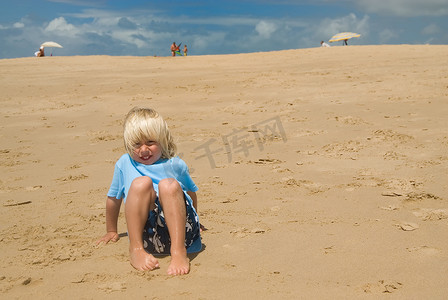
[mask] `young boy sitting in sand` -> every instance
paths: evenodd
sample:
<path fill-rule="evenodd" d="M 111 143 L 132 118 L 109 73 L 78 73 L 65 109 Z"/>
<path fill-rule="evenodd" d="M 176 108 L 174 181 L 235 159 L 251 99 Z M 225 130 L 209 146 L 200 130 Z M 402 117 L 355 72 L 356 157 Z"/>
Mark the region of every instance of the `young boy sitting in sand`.
<path fill-rule="evenodd" d="M 200 228 L 197 212 L 197 197 L 195 193 L 198 189 L 190 176 L 188 168 L 185 162 L 176 156 L 176 146 L 164 120 L 155 110 L 146 108 L 134 108 L 127 114 L 124 124 L 124 142 L 127 153 L 122 156 L 116 163 L 112 183 L 107 195 L 106 210 L 106 222 L 107 232 L 96 244 L 114 242 L 119 239 L 117 231 L 117 222 L 122 199 L 125 203 L 125 214 L 130 244 L 129 248 L 131 265 L 138 270 L 152 270 L 159 267 L 159 261 L 151 254 L 144 249 L 152 249 L 159 253 L 171 252 L 171 260 L 167 273 L 171 275 L 179 275 L 186 274 L 191 270 L 187 253 L 199 251 L 201 247 Z"/>

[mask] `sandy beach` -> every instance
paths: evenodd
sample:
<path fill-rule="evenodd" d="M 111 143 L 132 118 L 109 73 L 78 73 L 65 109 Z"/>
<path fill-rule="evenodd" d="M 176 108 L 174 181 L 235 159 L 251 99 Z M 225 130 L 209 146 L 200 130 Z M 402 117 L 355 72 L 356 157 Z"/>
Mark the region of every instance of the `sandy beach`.
<path fill-rule="evenodd" d="M 184 299 L 447 299 L 448 288 L 448 46 L 397 45 L 393 46 L 354 46 L 292 50 L 252 54 L 174 57 L 131 57 L 85 56 L 8 59 L 0 60 L 1 113 L 0 182 L 0 299 Z M 123 205 L 119 221 L 120 241 L 99 247 L 94 242 L 105 233 L 105 201 L 116 161 L 123 153 L 122 122 L 125 115 L 134 105 L 156 108 L 166 120 L 177 142 L 180 157 L 185 160 L 198 187 L 198 211 L 201 223 L 209 230 L 202 233 L 203 251 L 191 257 L 191 271 L 187 276 L 173 277 L 165 273 L 171 257 L 159 257 L 161 268 L 150 272 L 135 271 L 130 264 Z"/>

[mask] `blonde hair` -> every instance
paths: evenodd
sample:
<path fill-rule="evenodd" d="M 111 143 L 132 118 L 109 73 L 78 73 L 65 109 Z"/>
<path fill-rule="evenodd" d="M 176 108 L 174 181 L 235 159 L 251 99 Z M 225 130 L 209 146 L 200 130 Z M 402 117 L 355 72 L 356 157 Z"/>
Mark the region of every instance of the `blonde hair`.
<path fill-rule="evenodd" d="M 124 122 L 124 143 L 127 153 L 132 156 L 133 150 L 135 149 L 135 145 L 141 142 L 154 141 L 158 143 L 161 147 L 162 157 L 168 159 L 174 157 L 176 154 L 177 148 L 166 123 L 160 114 L 156 111 L 150 108 L 143 108 L 135 107 L 128 112 Z"/>

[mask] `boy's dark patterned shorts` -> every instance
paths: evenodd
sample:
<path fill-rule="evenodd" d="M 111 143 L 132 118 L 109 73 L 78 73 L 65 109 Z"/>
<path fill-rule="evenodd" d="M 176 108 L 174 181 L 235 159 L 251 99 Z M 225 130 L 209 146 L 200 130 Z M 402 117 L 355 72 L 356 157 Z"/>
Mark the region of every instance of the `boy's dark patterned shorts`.
<path fill-rule="evenodd" d="M 155 203 L 155 209 L 150 212 L 147 222 L 146 222 L 143 234 L 143 241 L 145 250 L 150 253 L 155 254 L 170 254 L 170 247 L 171 243 L 169 233 L 158 197 L 157 196 Z M 200 227 L 198 217 L 194 209 L 184 194 L 186 209 L 186 220 L 185 241 L 185 245 L 189 253 L 188 248 L 199 241 L 200 243 Z"/>

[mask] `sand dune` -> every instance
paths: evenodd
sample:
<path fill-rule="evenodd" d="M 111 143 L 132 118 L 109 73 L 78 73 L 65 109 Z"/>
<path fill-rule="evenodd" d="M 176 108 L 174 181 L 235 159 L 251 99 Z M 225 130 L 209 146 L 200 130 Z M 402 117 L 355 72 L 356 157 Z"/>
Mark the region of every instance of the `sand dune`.
<path fill-rule="evenodd" d="M 109 298 L 188 299 L 348 299 L 392 297 L 396 299 L 446 299 L 448 287 L 448 46 L 356 46 L 308 49 L 236 55 L 173 57 L 49 57 L 0 60 L 1 111 L 0 184 L 0 209 L 1 251 L 0 291 L 3 299 L 60 299 L 64 298 L 95 299 Z M 177 141 L 181 157 L 189 164 L 198 192 L 200 221 L 209 229 L 203 235 L 204 251 L 191 257 L 191 273 L 185 277 L 166 276 L 169 257 L 160 258 L 161 268 L 151 272 L 139 272 L 130 267 L 124 213 L 120 215 L 119 226 L 122 237 L 117 243 L 96 248 L 95 242 L 105 231 L 105 196 L 112 178 L 114 163 L 124 151 L 121 135 L 123 117 L 134 105 L 156 108 L 167 121 Z"/>

